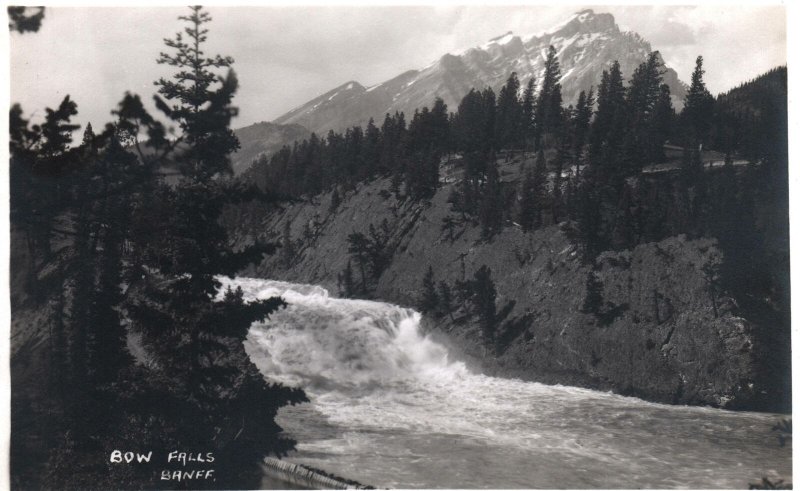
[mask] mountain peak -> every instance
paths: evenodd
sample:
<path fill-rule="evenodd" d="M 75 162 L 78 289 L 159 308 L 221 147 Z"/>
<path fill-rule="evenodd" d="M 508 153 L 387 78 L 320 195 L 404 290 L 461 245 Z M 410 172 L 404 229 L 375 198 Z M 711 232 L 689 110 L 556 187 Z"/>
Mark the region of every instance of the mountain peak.
<path fill-rule="evenodd" d="M 619 29 L 612 14 L 606 13 L 597 14 L 591 9 L 586 9 L 576 12 L 557 25 L 545 31 L 529 36 L 524 39 L 525 42 L 535 39 L 540 39 L 548 37 L 562 37 L 566 38 L 578 34 L 600 33 L 610 31 L 616 33 Z"/>
<path fill-rule="evenodd" d="M 340 131 L 353 124 L 365 124 L 370 117 L 378 119 L 384 114 L 399 111 L 411 114 L 418 108 L 431 105 L 436 97 L 441 97 L 449 107 L 456 108 L 463 97 L 470 89 L 490 87 L 497 92 L 514 71 L 523 85 L 532 79 L 537 83 L 541 81 L 549 46 L 554 46 L 560 63 L 562 95 L 565 104 L 575 103 L 580 92 L 598 84 L 604 70 L 608 70 L 614 60 L 619 61 L 624 75 L 628 78 L 640 63 L 644 62 L 651 51 L 650 45 L 638 35 L 621 31 L 610 13 L 598 13 L 591 9 L 581 9 L 566 18 L 559 24 L 538 35 L 521 37 L 510 30 L 480 45 L 452 54 L 445 54 L 433 63 L 419 70 L 412 70 L 365 89 L 356 82 L 348 82 L 277 119 L 278 123 L 296 122 L 315 132 L 325 134 L 330 128 Z M 674 70 L 666 69 L 663 80 L 671 88 L 674 106 L 681 107 L 685 89 Z"/>
<path fill-rule="evenodd" d="M 506 33 L 496 37 L 489 40 L 490 43 L 495 42 L 499 44 L 504 44 L 510 40 L 513 36 L 513 32 L 511 31 L 506 32 Z"/>

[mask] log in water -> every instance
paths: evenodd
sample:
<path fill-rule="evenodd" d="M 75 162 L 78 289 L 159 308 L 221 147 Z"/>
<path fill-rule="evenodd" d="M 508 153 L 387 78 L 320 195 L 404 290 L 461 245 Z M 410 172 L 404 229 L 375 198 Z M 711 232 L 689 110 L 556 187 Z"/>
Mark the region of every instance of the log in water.
<path fill-rule="evenodd" d="M 419 333 L 420 313 L 387 303 L 333 298 L 321 287 L 264 280 L 240 278 L 223 282 L 241 286 L 249 299 L 281 295 L 289 304 L 265 323 L 252 326 L 246 349 L 267 380 L 304 388 L 312 402 L 281 410 L 278 421 L 300 444 L 289 459 L 379 487 L 426 488 L 629 488 L 647 487 L 740 488 L 763 476 L 791 477 L 791 449 L 780 447 L 772 427 L 779 415 L 663 405 L 597 391 L 496 378 L 470 372 L 463 363 L 449 359 L 447 349 Z"/>

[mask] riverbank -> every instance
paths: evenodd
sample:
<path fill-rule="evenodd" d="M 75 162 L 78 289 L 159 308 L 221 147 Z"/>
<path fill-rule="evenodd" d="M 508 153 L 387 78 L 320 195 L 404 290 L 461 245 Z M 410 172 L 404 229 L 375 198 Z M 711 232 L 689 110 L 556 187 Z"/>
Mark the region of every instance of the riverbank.
<path fill-rule="evenodd" d="M 386 265 L 377 277 L 367 277 L 368 297 L 408 306 L 419 305 L 423 277 L 431 266 L 435 281 L 452 287 L 484 265 L 490 267 L 497 292 L 496 307 L 504 316 L 497 329 L 498 342 L 487 342 L 462 308 L 450 316 L 425 320 L 475 360 L 480 369 L 496 375 L 603 389 L 658 402 L 777 412 L 789 410 L 791 394 L 787 330 L 774 328 L 776 317 L 744 318 L 735 301 L 715 283 L 724 256 L 714 239 L 677 237 L 640 245 L 632 250 L 602 253 L 593 264 L 585 264 L 564 229 L 555 225 L 525 234 L 516 226 L 505 227 L 489 241 L 482 239 L 479 227 L 467 220 L 445 227 L 453 216 L 448 200 L 453 184 L 444 184 L 428 203 L 414 203 L 392 195 L 388 178 L 360 184 L 337 200 L 329 193 L 270 212 L 246 210 L 229 222 L 240 246 L 256 239 L 290 244 L 260 264 L 244 271 L 243 275 L 322 285 L 336 295 L 344 293 L 343 277 L 349 262 L 355 283 L 361 282 L 361 274 L 349 247 L 348 237 L 354 233 L 382 235 Z M 594 271 L 601 284 L 600 313 L 583 313 L 588 272 Z"/>
<path fill-rule="evenodd" d="M 246 299 L 282 294 L 290 305 L 274 314 L 269 321 L 252 326 L 246 346 L 249 355 L 267 380 L 304 387 L 311 403 L 281 409 L 277 420 L 287 435 L 298 441 L 297 449 L 286 457 L 293 463 L 325 470 L 383 488 L 703 488 L 740 488 L 759 478 L 791 475 L 791 448 L 781 446 L 772 428 L 780 419 L 779 415 L 650 403 L 637 398 L 563 385 L 552 385 L 482 375 L 454 359 L 461 356 L 423 333 L 418 313 L 389 303 L 333 298 L 319 288 L 270 280 L 237 278 L 225 283 L 242 288 Z"/>

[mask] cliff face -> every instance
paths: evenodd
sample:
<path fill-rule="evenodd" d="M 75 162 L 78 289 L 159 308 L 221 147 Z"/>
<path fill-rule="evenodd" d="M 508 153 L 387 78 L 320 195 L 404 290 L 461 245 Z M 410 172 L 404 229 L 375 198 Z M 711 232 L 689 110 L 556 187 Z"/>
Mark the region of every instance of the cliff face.
<path fill-rule="evenodd" d="M 283 241 L 287 219 L 290 223 L 291 256 L 279 252 L 243 274 L 254 276 L 323 285 L 335 294 L 341 290 L 337 280 L 349 261 L 347 236 L 354 232 L 368 233 L 370 223 L 377 228 L 386 219 L 390 262 L 373 284 L 373 297 L 408 306 L 417 306 L 424 274 L 431 265 L 437 283 L 444 280 L 452 287 L 458 279 L 469 278 L 483 265 L 490 267 L 497 291 L 497 309 L 502 315 L 494 344 L 484 341 L 476 322 L 460 308 L 451 316 L 426 316 L 424 323 L 432 332 L 478 369 L 496 375 L 605 389 L 660 402 L 758 409 L 778 408 L 766 377 L 755 325 L 733 313 L 734 301 L 710 286 L 711 272 L 723 259 L 714 239 L 687 240 L 683 235 L 639 246 L 629 251 L 603 253 L 596 261 L 595 272 L 602 285 L 602 307 L 599 314 L 581 312 L 586 294 L 586 278 L 592 266 L 583 263 L 574 245 L 559 227 L 553 226 L 525 234 L 517 226 L 507 226 L 490 241 L 481 240 L 479 227 L 464 223 L 449 231 L 442 227 L 444 217 L 452 215 L 448 201 L 452 185 L 445 184 L 428 204 L 399 201 L 389 191 L 389 180 L 378 180 L 346 193 L 336 211 L 331 211 L 331 193 L 269 212 L 249 210 L 235 220 L 240 245 L 257 239 Z M 352 265 L 357 284 L 361 277 L 355 260 Z"/>

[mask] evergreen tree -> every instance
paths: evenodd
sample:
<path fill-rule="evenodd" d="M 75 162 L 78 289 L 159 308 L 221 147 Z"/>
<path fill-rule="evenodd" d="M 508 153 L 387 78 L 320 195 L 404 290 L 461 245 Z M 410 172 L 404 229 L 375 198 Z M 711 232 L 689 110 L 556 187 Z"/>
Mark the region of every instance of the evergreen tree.
<path fill-rule="evenodd" d="M 496 292 L 495 285 L 491 276 L 491 269 L 484 265 L 475 272 L 471 288 L 471 302 L 474 307 L 474 312 L 477 316 L 479 320 L 484 338 L 487 342 L 494 343 L 496 326 Z"/>
<path fill-rule="evenodd" d="M 664 140 L 656 132 L 656 109 L 661 96 L 662 74 L 661 70 L 663 66 L 659 52 L 655 51 L 649 55 L 646 61 L 639 65 L 632 75 L 626 95 L 626 108 L 628 117 L 623 154 L 627 161 L 625 168 L 625 175 L 634 175 L 639 173 L 644 163 L 653 163 L 657 158 Z"/>
<path fill-rule="evenodd" d="M 361 233 L 351 233 L 348 237 L 348 252 L 356 261 L 359 267 L 361 278 L 361 294 L 366 295 L 368 290 L 367 273 L 369 266 L 370 243 L 367 237 Z"/>
<path fill-rule="evenodd" d="M 521 105 L 522 115 L 521 129 L 524 148 L 525 151 L 527 151 L 528 146 L 535 132 L 535 79 L 532 75 L 524 91 Z"/>
<path fill-rule="evenodd" d="M 434 313 L 439 306 L 439 296 L 436 288 L 436 284 L 432 267 L 430 264 L 423 279 L 422 286 L 422 293 L 419 302 L 420 309 L 424 313 Z"/>
<path fill-rule="evenodd" d="M 364 167 L 360 169 L 359 176 L 360 180 L 373 176 L 378 169 L 380 158 L 380 131 L 375 124 L 373 118 L 370 118 L 368 122 L 364 140 Z"/>
<path fill-rule="evenodd" d="M 352 298 L 355 294 L 355 283 L 353 278 L 352 265 L 349 259 L 345 269 L 339 278 L 340 288 L 340 294 L 345 298 Z"/>
<path fill-rule="evenodd" d="M 483 117 L 481 122 L 483 131 L 480 149 L 485 158 L 492 151 L 497 149 L 496 132 L 497 117 L 496 116 L 496 97 L 494 92 L 490 87 L 486 87 L 481 94 L 481 105 Z"/>
<path fill-rule="evenodd" d="M 438 296 L 440 308 L 441 312 L 449 316 L 452 321 L 453 319 L 453 301 L 451 289 L 447 283 L 443 281 L 440 281 L 439 286 L 439 292 Z"/>
<path fill-rule="evenodd" d="M 654 109 L 653 119 L 652 123 L 653 127 L 652 137 L 650 141 L 650 159 L 656 163 L 661 163 L 665 161 L 664 145 L 672 136 L 675 117 L 675 111 L 672 104 L 670 89 L 667 84 L 662 84 L 659 92 L 659 96 Z"/>
<path fill-rule="evenodd" d="M 245 199 L 247 192 L 215 176 L 230 173 L 230 153 L 238 148 L 238 141 L 229 126 L 237 110 L 230 104 L 238 84 L 231 70 L 222 78 L 213 69 L 228 68 L 234 60 L 228 57 L 206 57 L 202 49 L 207 39 L 206 25 L 212 18 L 200 7 L 190 7 L 191 14 L 180 18 L 188 23 L 184 32 L 164 41 L 174 54 L 162 53 L 158 61 L 177 68 L 174 80 L 159 79 L 159 91 L 172 105 L 157 97 L 157 106 L 181 128 L 181 135 L 172 160 L 181 173 L 180 182 L 173 188 L 162 187 L 139 213 L 150 213 L 151 233 L 137 239 L 137 247 L 142 249 L 150 272 L 146 274 L 142 299 L 135 302 L 129 309 L 135 328 L 142 332 L 144 343 L 157 359 L 160 373 L 171 383 L 167 388 L 170 398 L 161 405 L 177 439 L 193 447 L 214 446 L 220 467 L 218 478 L 235 487 L 251 485 L 258 473 L 255 464 L 268 452 L 284 453 L 292 443 L 277 436 L 281 428 L 259 414 L 273 416 L 280 406 L 303 399 L 302 394 L 267 385 L 243 350 L 242 343 L 252 323 L 263 319 L 284 303 L 276 298 L 245 303 L 241 292 L 229 292 L 219 302 L 215 302 L 220 284 L 217 275 L 233 275 L 245 265 L 258 260 L 273 248 L 259 243 L 238 252 L 230 252 L 228 235 L 220 220 L 223 207 L 234 197 Z M 173 420 L 167 412 L 180 408 L 184 420 Z M 261 405 L 262 412 L 253 410 L 253 405 Z"/>
<path fill-rule="evenodd" d="M 536 129 L 535 138 L 537 149 L 541 143 L 543 136 L 556 131 L 560 128 L 562 112 L 562 98 L 560 81 L 561 77 L 560 66 L 555 48 L 550 45 L 544 65 L 544 74 L 541 87 L 536 101 L 535 112 Z"/>
<path fill-rule="evenodd" d="M 686 98 L 685 106 L 681 115 L 684 127 L 688 129 L 687 141 L 691 145 L 701 145 L 708 141 L 713 113 L 713 106 L 714 100 L 707 89 L 703 80 L 703 76 L 705 72 L 703 69 L 703 56 L 698 56 L 696 60 L 696 65 L 691 77 L 691 83 Z"/>
<path fill-rule="evenodd" d="M 482 193 L 479 213 L 482 235 L 485 240 L 489 238 L 501 230 L 503 222 L 503 199 L 497 162 L 495 158 L 491 157 L 487 165 L 487 173 L 486 182 Z"/>
<path fill-rule="evenodd" d="M 600 192 L 596 169 L 590 167 L 584 174 L 577 191 L 577 238 L 583 249 L 583 258 L 585 262 L 591 262 L 604 248 L 605 244 L 602 233 L 602 220 Z"/>
<path fill-rule="evenodd" d="M 157 106 L 181 128 L 185 151 L 176 159 L 182 173 L 189 179 L 198 182 L 204 182 L 215 174 L 231 174 L 229 155 L 240 147 L 238 141 L 230 127 L 230 120 L 239 113 L 230 103 L 239 83 L 235 74 L 230 68 L 225 78 L 219 76 L 212 70 L 230 67 L 233 63 L 232 57 L 219 55 L 207 57 L 201 47 L 206 42 L 208 30 L 203 26 L 212 19 L 200 6 L 192 6 L 190 15 L 179 17 L 188 23 L 184 33 L 179 32 L 173 39 L 165 39 L 165 45 L 173 50 L 173 54 L 161 52 L 157 63 L 175 67 L 178 71 L 171 80 L 161 78 L 156 83 L 159 93 L 174 104 L 170 106 L 160 98 L 156 97 Z M 221 85 L 216 91 L 211 87 L 216 84 Z"/>
<path fill-rule="evenodd" d="M 581 155 L 586 142 L 593 112 L 594 100 L 594 95 L 593 88 L 590 88 L 589 92 L 581 91 L 574 111 L 572 120 L 573 134 L 573 154 L 577 157 Z"/>
<path fill-rule="evenodd" d="M 518 95 L 520 88 L 520 83 L 515 72 L 512 72 L 505 84 L 501 89 L 497 101 L 497 124 L 496 129 L 499 148 L 510 149 L 520 144 L 522 139 L 523 108 Z"/>
<path fill-rule="evenodd" d="M 592 124 L 591 133 L 590 162 L 596 169 L 595 177 L 602 183 L 615 176 L 619 176 L 623 173 L 618 164 L 618 157 L 622 143 L 626 119 L 625 92 L 619 63 L 615 61 L 608 72 L 604 70 L 598 90 L 596 115 Z"/>

